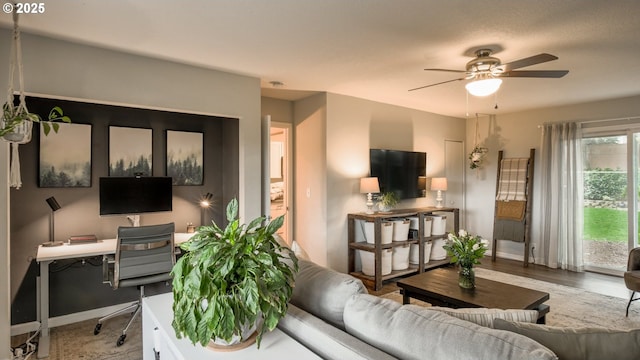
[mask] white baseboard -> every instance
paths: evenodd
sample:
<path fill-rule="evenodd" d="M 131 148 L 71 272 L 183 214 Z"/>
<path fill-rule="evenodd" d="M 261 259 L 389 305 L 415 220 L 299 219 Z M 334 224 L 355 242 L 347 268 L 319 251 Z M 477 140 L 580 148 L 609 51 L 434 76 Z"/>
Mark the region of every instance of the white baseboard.
<path fill-rule="evenodd" d="M 135 302 L 128 302 L 122 304 L 116 305 L 74 313 L 51 318 L 49 318 L 49 328 L 57 327 L 83 321 L 102 317 L 121 309 Z M 40 327 L 40 322 L 36 321 L 13 325 L 11 327 L 11 336 L 37 331 Z"/>

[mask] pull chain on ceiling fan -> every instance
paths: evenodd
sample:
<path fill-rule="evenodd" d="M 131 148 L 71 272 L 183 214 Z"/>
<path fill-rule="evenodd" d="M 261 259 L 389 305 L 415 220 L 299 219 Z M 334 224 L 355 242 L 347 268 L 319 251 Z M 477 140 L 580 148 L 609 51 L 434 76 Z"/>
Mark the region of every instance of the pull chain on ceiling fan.
<path fill-rule="evenodd" d="M 495 93 L 499 88 L 502 82 L 501 77 L 560 78 L 570 72 L 567 70 L 523 70 L 515 71 L 517 69 L 559 59 L 557 57 L 548 53 L 543 53 L 504 64 L 498 58 L 491 56 L 493 50 L 487 49 L 480 49 L 475 52 L 476 57 L 466 64 L 466 70 L 457 70 L 433 68 L 428 68 L 423 70 L 430 71 L 440 71 L 460 73 L 466 73 L 465 77 L 450 80 L 410 89 L 409 91 L 413 91 L 460 80 L 473 80 L 465 85 L 469 94 L 476 96 L 486 96 Z"/>

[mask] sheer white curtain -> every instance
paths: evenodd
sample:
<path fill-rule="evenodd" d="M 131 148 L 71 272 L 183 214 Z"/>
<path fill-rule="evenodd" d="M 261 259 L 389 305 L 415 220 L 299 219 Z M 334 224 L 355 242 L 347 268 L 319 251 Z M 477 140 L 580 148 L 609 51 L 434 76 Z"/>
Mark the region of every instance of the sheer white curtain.
<path fill-rule="evenodd" d="M 542 214 L 540 247 L 543 253 L 541 259 L 545 265 L 554 268 L 568 269 L 574 271 L 583 271 L 582 239 L 583 217 L 582 175 L 581 136 L 580 124 L 574 123 L 553 123 L 544 125 L 542 135 L 541 164 L 541 187 L 542 199 L 541 206 Z"/>

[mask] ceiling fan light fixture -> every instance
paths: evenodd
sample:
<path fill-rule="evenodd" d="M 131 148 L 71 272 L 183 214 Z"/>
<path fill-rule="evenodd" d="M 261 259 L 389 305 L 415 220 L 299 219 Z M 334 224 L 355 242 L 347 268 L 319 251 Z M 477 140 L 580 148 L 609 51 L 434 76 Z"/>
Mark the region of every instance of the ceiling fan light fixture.
<path fill-rule="evenodd" d="M 465 87 L 467 89 L 468 93 L 474 96 L 482 97 L 487 96 L 493 94 L 501 87 L 502 79 L 494 78 L 483 78 L 483 79 L 472 81 L 466 84 Z"/>

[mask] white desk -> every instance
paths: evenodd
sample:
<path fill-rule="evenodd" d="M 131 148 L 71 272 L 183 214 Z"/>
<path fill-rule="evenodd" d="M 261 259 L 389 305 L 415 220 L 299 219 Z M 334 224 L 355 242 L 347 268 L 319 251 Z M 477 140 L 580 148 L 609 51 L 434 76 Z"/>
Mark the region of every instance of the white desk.
<path fill-rule="evenodd" d="M 49 353 L 49 297 L 49 264 L 56 260 L 82 258 L 111 254 L 115 254 L 116 248 L 116 239 L 105 239 L 94 243 L 70 245 L 66 243 L 60 246 L 50 247 L 39 246 L 37 252 L 36 260 L 40 265 L 40 272 L 39 281 L 40 287 L 38 303 L 39 307 L 40 337 L 38 345 L 38 358 L 48 357 Z M 174 233 L 174 241 L 176 246 L 186 241 L 195 234 L 191 233 Z"/>
<path fill-rule="evenodd" d="M 172 309 L 173 293 L 166 293 L 143 298 L 143 360 L 155 360 L 154 350 L 159 352 L 159 358 L 163 360 L 220 359 L 224 360 L 249 359 L 281 360 L 286 359 L 304 360 L 309 359 L 322 359 L 302 344 L 276 328 L 271 332 L 263 334 L 260 349 L 257 349 L 255 344 L 241 350 L 230 352 L 223 352 L 215 351 L 205 348 L 198 344 L 194 345 L 186 338 L 178 339 L 172 327 L 173 313 Z"/>

